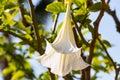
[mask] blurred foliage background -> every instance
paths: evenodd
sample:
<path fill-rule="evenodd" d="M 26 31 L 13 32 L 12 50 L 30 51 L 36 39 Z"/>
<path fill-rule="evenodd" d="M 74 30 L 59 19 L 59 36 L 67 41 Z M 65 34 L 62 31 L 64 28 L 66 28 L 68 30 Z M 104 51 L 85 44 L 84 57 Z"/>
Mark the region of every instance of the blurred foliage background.
<path fill-rule="evenodd" d="M 64 0 L 41 0 L 37 1 L 37 5 L 33 5 L 32 1 L 30 0 L 0 0 L 0 64 L 1 72 L 3 76 L 4 80 L 54 80 L 58 80 L 58 76 L 53 74 L 49 71 L 39 74 L 39 77 L 36 77 L 36 76 L 33 69 L 30 64 L 29 59 L 31 59 L 34 54 L 39 53 L 40 55 L 44 54 L 45 46 L 46 46 L 45 39 L 46 39 L 51 42 L 54 40 L 62 24 L 62 21 L 60 24 L 56 25 L 58 21 L 58 17 L 62 17 L 58 14 L 63 13 L 65 13 L 66 9 L 66 4 L 65 6 Z M 85 70 L 81 71 L 72 71 L 70 74 L 63 77 L 66 80 L 97 80 L 98 77 L 97 74 L 102 71 L 108 74 L 112 71 L 115 71 L 115 80 L 120 80 L 119 76 L 120 68 L 120 64 L 114 61 L 109 54 L 107 50 L 107 48 L 113 47 L 109 41 L 102 39 L 102 37 L 99 33 L 98 31 L 100 22 L 103 16 L 104 12 L 108 13 L 114 20 L 116 25 L 117 32 L 120 32 L 120 22 L 118 18 L 117 17 L 116 12 L 111 10 L 111 8 L 109 4 L 110 0 L 105 0 L 107 1 L 101 0 L 73 0 L 72 11 L 72 18 L 71 22 L 72 24 L 75 37 L 76 43 L 78 47 L 82 47 L 84 55 L 83 53 L 82 55 L 83 59 L 90 64 L 91 64 L 91 67 Z M 49 17 L 52 18 L 53 24 L 53 26 L 51 26 L 51 30 L 46 30 L 47 26 L 46 25 L 47 20 Z M 95 12 L 99 12 L 97 19 L 93 22 L 89 17 L 92 13 L 97 13 Z M 90 70 L 94 71 L 94 75 L 90 75 Z M 83 36 L 88 35 L 88 33 L 90 38 L 88 39 Z"/>

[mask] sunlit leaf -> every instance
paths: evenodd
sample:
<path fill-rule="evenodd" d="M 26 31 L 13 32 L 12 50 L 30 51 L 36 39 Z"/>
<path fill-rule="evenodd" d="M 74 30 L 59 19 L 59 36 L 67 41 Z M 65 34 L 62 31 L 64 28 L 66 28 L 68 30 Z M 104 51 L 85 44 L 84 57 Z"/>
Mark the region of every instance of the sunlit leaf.
<path fill-rule="evenodd" d="M 83 11 L 81 8 L 78 10 L 76 10 L 74 11 L 76 15 L 85 15 L 87 13 L 84 9 Z"/>
<path fill-rule="evenodd" d="M 9 4 L 5 6 L 5 10 L 6 9 L 12 10 L 18 7 L 19 6 L 14 3 L 16 2 L 12 3 L 14 2 L 9 2 Z"/>
<path fill-rule="evenodd" d="M 78 9 L 75 9 L 74 12 L 76 16 L 79 15 L 86 15 L 88 12 L 87 7 L 86 0 L 74 0 L 75 3 L 77 3 L 75 4 L 79 6 Z"/>
<path fill-rule="evenodd" d="M 6 25 L 10 25 L 11 26 L 15 25 L 16 22 L 14 21 L 12 15 L 10 13 L 6 12 L 4 12 L 4 24 Z"/>
<path fill-rule="evenodd" d="M 56 31 L 57 33 L 58 34 L 60 30 L 61 26 L 62 28 L 63 22 L 61 22 L 58 26 Z"/>
<path fill-rule="evenodd" d="M 15 17 L 19 12 L 19 10 L 18 9 L 14 9 L 12 13 L 12 17 L 15 18 Z"/>
<path fill-rule="evenodd" d="M 23 78 L 25 74 L 22 70 L 18 70 L 18 71 L 13 73 L 15 74 L 13 75 L 11 80 L 19 80 L 17 79 L 21 80 L 25 80 Z"/>
<path fill-rule="evenodd" d="M 31 17 L 28 15 L 24 15 L 24 16 L 28 23 L 31 23 L 32 21 Z"/>
<path fill-rule="evenodd" d="M 2 5 L 0 5 L 0 16 L 2 14 L 4 10 L 4 6 Z"/>
<path fill-rule="evenodd" d="M 74 0 L 65 0 L 66 2 L 73 3 Z"/>
<path fill-rule="evenodd" d="M 48 72 L 45 72 L 39 76 L 39 79 L 42 80 L 49 80 L 50 78 L 48 74 Z"/>
<path fill-rule="evenodd" d="M 13 70 L 11 67 L 9 67 L 5 68 L 2 72 L 2 75 L 5 76 L 9 75 Z"/>
<path fill-rule="evenodd" d="M 52 3 L 48 5 L 47 4 L 46 11 L 54 13 L 65 12 L 66 9 L 63 3 L 61 2 L 54 2 Z"/>
<path fill-rule="evenodd" d="M 25 27 L 22 22 L 23 21 L 20 21 L 16 23 L 15 26 L 16 27 L 20 29 L 25 31 L 26 28 Z"/>
<path fill-rule="evenodd" d="M 35 52 L 35 50 L 34 49 L 30 47 L 28 50 L 29 50 L 29 57 L 33 57 L 32 56 Z"/>
<path fill-rule="evenodd" d="M 77 6 L 81 7 L 80 6 L 84 5 L 85 2 L 86 4 L 86 0 L 74 0 L 74 2 Z"/>
<path fill-rule="evenodd" d="M 25 61 L 24 66 L 25 69 L 30 70 L 31 68 L 30 63 L 27 61 Z"/>
<path fill-rule="evenodd" d="M 5 36 L 0 36 L 0 44 L 3 44 L 2 40 L 3 42 L 5 40 Z"/>
<path fill-rule="evenodd" d="M 25 36 L 24 34 L 25 38 L 29 39 L 31 42 L 32 38 L 30 34 L 25 34 Z"/>

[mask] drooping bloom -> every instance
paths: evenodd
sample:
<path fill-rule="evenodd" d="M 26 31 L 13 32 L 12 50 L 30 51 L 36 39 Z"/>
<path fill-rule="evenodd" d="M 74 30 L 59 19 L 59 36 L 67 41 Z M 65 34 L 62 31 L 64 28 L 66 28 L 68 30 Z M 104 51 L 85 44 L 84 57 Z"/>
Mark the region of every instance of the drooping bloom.
<path fill-rule="evenodd" d="M 65 14 L 65 19 L 61 28 L 61 29 L 53 43 L 48 43 L 50 42 L 46 41 L 47 44 L 45 54 L 42 54 L 44 55 L 38 57 L 37 59 L 42 65 L 47 67 L 50 68 L 52 73 L 57 74 L 60 76 L 64 76 L 70 72 L 72 71 L 70 70 L 81 70 L 89 66 L 89 64 L 85 63 L 82 58 L 81 55 L 81 48 L 77 48 L 74 38 L 74 37 L 71 24 L 71 14 L 70 5 L 68 5 L 67 7 L 66 16 Z"/>

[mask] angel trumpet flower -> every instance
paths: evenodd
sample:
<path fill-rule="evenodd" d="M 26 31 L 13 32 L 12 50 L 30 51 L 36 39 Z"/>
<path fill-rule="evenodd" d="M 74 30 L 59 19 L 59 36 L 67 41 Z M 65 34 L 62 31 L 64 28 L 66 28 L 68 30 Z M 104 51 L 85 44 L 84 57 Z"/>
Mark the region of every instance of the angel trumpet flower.
<path fill-rule="evenodd" d="M 71 14 L 70 5 L 67 5 L 67 9 L 65 17 L 65 21 L 64 21 L 60 31 L 57 36 L 53 43 L 48 43 L 50 42 L 46 41 L 47 44 L 45 54 L 42 54 L 44 55 L 38 57 L 37 59 L 42 65 L 47 67 L 50 68 L 52 73 L 57 74 L 60 76 L 64 76 L 70 72 L 72 71 L 70 70 L 81 70 L 89 66 L 89 64 L 85 63 L 82 58 L 81 55 L 81 48 L 77 48 L 74 38 L 74 37 L 71 24 Z"/>

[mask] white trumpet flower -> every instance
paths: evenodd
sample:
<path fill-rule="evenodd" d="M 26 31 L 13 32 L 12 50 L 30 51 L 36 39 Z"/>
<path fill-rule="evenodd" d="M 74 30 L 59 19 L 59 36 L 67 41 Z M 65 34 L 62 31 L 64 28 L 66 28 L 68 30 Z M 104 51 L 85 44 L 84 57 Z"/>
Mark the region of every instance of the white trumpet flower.
<path fill-rule="evenodd" d="M 70 72 L 72 71 L 70 70 L 81 70 L 89 66 L 89 64 L 85 63 L 82 58 L 81 55 L 81 48 L 77 48 L 74 38 L 74 37 L 71 24 L 71 14 L 70 5 L 68 5 L 67 7 L 66 16 L 65 14 L 65 19 L 61 28 L 61 29 L 53 43 L 48 43 L 50 42 L 46 41 L 47 44 L 45 54 L 42 54 L 44 55 L 38 57 L 37 59 L 42 65 L 47 67 L 50 68 L 52 73 L 57 74 L 60 76 L 64 76 Z"/>

